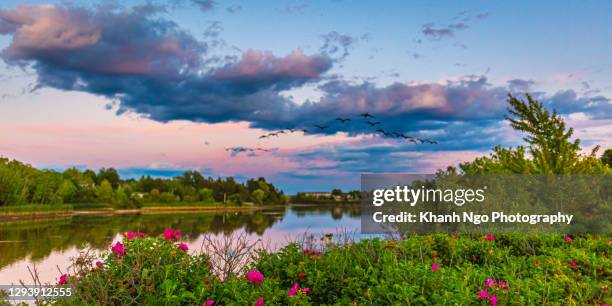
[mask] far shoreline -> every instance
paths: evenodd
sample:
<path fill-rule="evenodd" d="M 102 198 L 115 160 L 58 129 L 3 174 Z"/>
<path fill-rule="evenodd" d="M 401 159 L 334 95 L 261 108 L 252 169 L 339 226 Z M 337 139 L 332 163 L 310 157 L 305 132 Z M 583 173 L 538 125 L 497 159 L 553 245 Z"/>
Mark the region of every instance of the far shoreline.
<path fill-rule="evenodd" d="M 116 209 L 112 208 L 88 209 L 76 209 L 56 211 L 35 210 L 24 212 L 5 212 L 0 215 L 0 222 L 13 221 L 41 219 L 49 219 L 63 217 L 68 217 L 82 215 L 116 215 L 139 214 L 166 214 L 192 212 L 229 212 L 252 211 L 293 207 L 311 207 L 342 206 L 355 205 L 355 203 L 287 203 L 289 204 L 263 205 L 230 205 L 198 206 L 153 206 L 131 209 Z"/>

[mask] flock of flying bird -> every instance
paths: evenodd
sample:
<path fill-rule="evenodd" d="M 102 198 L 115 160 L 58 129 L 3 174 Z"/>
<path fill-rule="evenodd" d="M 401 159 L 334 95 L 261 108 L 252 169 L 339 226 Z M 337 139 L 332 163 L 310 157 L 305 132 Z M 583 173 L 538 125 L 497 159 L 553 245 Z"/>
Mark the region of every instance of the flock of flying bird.
<path fill-rule="evenodd" d="M 430 139 L 413 137 L 405 134 L 394 131 L 387 131 L 381 128 L 377 128 L 374 132 L 387 137 L 401 139 L 417 144 L 419 143 L 424 144 L 424 143 L 431 144 L 438 144 L 438 142 Z M 259 139 L 264 139 L 274 137 L 278 137 L 285 134 L 291 134 L 297 132 L 301 132 L 305 134 L 309 132 L 309 129 L 299 128 L 292 128 L 289 129 L 272 132 L 259 136 Z M 275 151 L 276 149 L 253 148 L 241 147 L 232 147 L 224 149 L 230 151 L 234 154 L 245 152 L 249 152 L 253 153 L 256 151 L 266 152 Z M 357 116 L 363 118 L 364 122 L 374 128 L 375 128 L 382 123 L 379 121 L 375 121 L 376 117 L 368 113 L 364 113 Z M 330 127 L 329 125 L 316 124 L 312 126 L 320 131 L 322 131 Z M 335 121 L 339 122 L 342 124 L 352 121 L 350 118 L 339 118 L 335 118 Z"/>

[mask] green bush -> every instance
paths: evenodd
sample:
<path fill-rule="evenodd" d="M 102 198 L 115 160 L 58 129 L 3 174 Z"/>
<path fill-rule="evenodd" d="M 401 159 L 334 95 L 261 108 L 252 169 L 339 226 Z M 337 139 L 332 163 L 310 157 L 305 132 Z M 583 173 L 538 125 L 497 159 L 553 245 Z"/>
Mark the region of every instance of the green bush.
<path fill-rule="evenodd" d="M 298 244 L 293 243 L 276 252 L 259 251 L 254 262 L 244 271 L 259 270 L 265 277 L 258 286 L 243 276 L 231 276 L 224 281 L 210 273 L 209 256 L 202 254 L 191 255 L 178 249 L 179 242 L 162 238 L 136 238 L 125 242 L 125 255 L 106 253 L 103 268 L 93 268 L 93 259 L 85 260 L 83 255 L 75 262 L 82 268 L 67 282 L 76 289 L 73 299 L 60 301 L 60 304 L 148 304 L 159 305 L 200 304 L 213 299 L 217 305 L 252 305 L 261 295 L 266 305 L 424 305 L 443 304 L 466 305 L 492 305 L 491 296 L 501 305 L 528 305 L 551 304 L 586 305 L 612 303 L 609 290 L 612 267 L 609 257 L 611 248 L 609 238 L 590 236 L 567 238 L 561 235 L 509 235 L 499 236 L 415 235 L 399 241 L 376 239 L 342 243 L 334 242 L 331 236 Z M 289 296 L 288 291 L 297 283 L 300 289 L 294 296 Z M 479 293 L 486 294 L 488 298 L 478 298 Z"/>

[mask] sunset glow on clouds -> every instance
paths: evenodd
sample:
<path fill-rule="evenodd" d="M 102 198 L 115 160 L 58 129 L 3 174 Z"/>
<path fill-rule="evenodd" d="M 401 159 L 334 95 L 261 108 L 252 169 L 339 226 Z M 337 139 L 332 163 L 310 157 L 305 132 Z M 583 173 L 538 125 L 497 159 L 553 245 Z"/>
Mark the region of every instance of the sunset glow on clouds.
<path fill-rule="evenodd" d="M 351 19 L 376 10 L 375 4 L 307 3 L 301 11 L 283 10 L 284 2 L 240 3 L 241 10 L 224 9 L 225 2 L 203 10 L 187 1 L 176 3 L 131 1 L 124 6 L 96 5 L 87 2 L 18 4 L 10 1 L 0 6 L 0 44 L 4 66 L 0 71 L 0 155 L 51 168 L 80 167 L 115 167 L 128 176 L 150 175 L 173 176 L 185 169 L 199 169 L 209 176 L 265 176 L 287 191 L 357 187 L 360 172 L 429 172 L 486 154 L 495 145 L 518 145 L 522 139 L 503 122 L 507 93 L 521 94 L 527 92 L 564 115 L 588 149 L 596 145 L 611 147 L 612 114 L 609 55 L 611 27 L 589 27 L 609 23 L 600 13 L 577 14 L 573 24 L 549 18 L 554 27 L 523 15 L 521 26 L 512 19 L 522 10 L 502 4 L 430 6 L 422 4 L 390 3 L 384 14 L 365 19 Z M 365 112 L 373 114 L 384 129 L 437 140 L 438 145 L 408 143 L 378 136 L 358 115 Z M 568 16 L 573 12 L 531 3 L 529 9 L 549 16 Z M 226 147 L 265 147 L 269 152 L 230 154 Z M 259 136 L 279 129 L 308 129 L 262 140 Z M 583 28 L 590 28 L 590 41 L 578 32 Z M 601 11 L 600 7 L 583 6 L 578 9 Z M 542 40 L 547 43 L 548 53 L 542 53 Z M 337 117 L 352 119 L 345 123 L 336 122 Z M 530 38 L 538 38 L 538 43 L 524 44 Z M 316 17 L 318 26 L 309 26 Z M 324 131 L 313 126 L 328 126 Z M 516 48 L 519 44 L 531 52 Z"/>

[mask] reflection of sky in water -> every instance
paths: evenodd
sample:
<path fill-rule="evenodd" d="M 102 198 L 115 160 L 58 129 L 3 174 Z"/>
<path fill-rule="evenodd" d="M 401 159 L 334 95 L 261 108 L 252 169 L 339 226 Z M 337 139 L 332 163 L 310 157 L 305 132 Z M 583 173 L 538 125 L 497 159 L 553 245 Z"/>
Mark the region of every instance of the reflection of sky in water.
<path fill-rule="evenodd" d="M 285 216 L 282 222 L 274 224 L 271 229 L 274 231 L 286 231 L 301 234 L 307 231 L 310 233 L 321 233 L 334 232 L 338 229 L 344 229 L 356 231 L 360 229 L 360 217 L 352 217 L 344 215 L 341 219 L 333 220 L 329 212 L 306 212 L 303 216 L 299 216 L 295 211 L 290 210 Z"/>
<path fill-rule="evenodd" d="M 272 249 L 278 249 L 289 242 L 294 241 L 306 233 L 316 235 L 328 233 L 354 233 L 354 238 L 359 238 L 360 222 L 359 216 L 347 214 L 341 211 L 323 210 L 310 210 L 296 211 L 289 209 L 285 211 L 264 211 L 263 215 L 270 219 L 275 220 L 271 227 L 266 227 L 261 236 L 251 232 L 248 236 L 249 241 L 261 240 L 262 244 Z M 36 265 L 41 281 L 55 283 L 59 275 L 58 266 L 63 272 L 70 263 L 70 258 L 78 255 L 78 249 L 74 246 L 67 247 L 56 247 L 46 256 L 34 261 L 29 258 L 22 258 L 0 269 L 0 284 L 18 283 L 20 279 L 27 283 L 31 283 L 31 278 L 27 268 Z M 197 251 L 201 249 L 204 232 L 194 232 L 185 239 L 191 251 Z M 13 248 L 13 244 L 25 243 L 18 240 L 6 241 L 0 243 L 0 248 L 5 250 Z M 113 242 L 121 239 L 121 235 L 112 229 L 108 229 L 109 245 L 112 236 Z M 181 217 L 185 224 L 191 218 L 198 218 L 203 214 L 192 214 L 191 216 Z M 233 233 L 245 233 L 246 224 L 233 229 Z M 98 226 L 100 220 L 90 220 L 92 228 Z M 61 238 L 56 235 L 46 235 L 43 239 L 54 239 Z M 180 222 L 177 226 L 176 220 L 168 225 L 181 229 Z M 219 238 L 224 234 L 216 234 L 212 236 Z M 113 218 L 118 216 L 110 216 L 106 218 Z M 4 239 L 0 233 L 0 240 Z M 45 231 L 44 227 L 38 230 Z M 123 229 L 127 231 L 136 229 Z M 159 226 L 166 226 L 164 223 Z"/>

